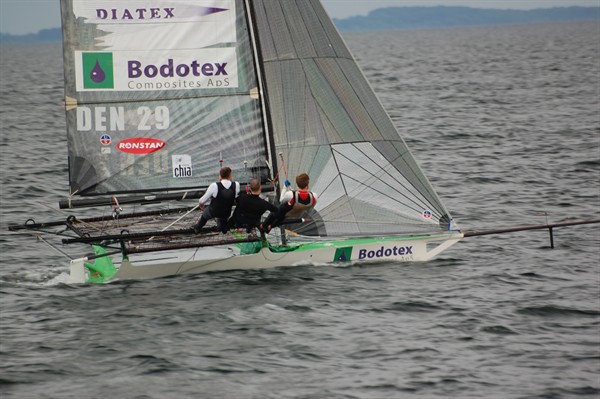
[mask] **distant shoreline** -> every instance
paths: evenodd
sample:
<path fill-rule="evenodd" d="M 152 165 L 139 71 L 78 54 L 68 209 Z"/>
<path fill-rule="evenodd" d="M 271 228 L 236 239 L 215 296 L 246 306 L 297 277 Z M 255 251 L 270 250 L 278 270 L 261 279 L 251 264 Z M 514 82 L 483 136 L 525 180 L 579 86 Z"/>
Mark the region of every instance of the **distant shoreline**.
<path fill-rule="evenodd" d="M 529 10 L 512 10 L 484 9 L 465 7 L 436 6 L 432 7 L 394 7 L 375 9 L 365 16 L 355 16 L 342 19 L 334 19 L 335 24 L 341 32 L 364 31 L 379 31 L 388 30 L 444 28 L 455 27 L 539 23 L 600 20 L 600 7 L 560 7 Z M 61 28 L 42 29 L 37 33 L 22 35 L 13 35 L 5 33 L 0 33 L 0 43 L 35 43 L 62 42 Z"/>

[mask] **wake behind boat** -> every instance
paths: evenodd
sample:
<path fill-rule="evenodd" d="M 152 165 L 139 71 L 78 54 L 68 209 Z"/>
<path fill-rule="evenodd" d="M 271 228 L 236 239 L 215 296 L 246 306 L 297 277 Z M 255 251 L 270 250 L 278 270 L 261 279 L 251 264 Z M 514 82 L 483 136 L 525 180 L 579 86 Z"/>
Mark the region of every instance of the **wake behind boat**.
<path fill-rule="evenodd" d="M 71 234 L 63 243 L 93 245 L 94 253 L 71 261 L 72 282 L 101 282 L 130 278 L 150 278 L 215 270 L 258 268 L 342 262 L 427 261 L 463 237 L 375 95 L 320 2 L 311 0 L 232 0 L 156 1 L 156 8 L 146 9 L 141 1 L 115 1 L 61 0 L 70 193 L 60 204 L 61 208 L 104 207 L 111 215 L 97 218 L 70 218 L 65 221 L 41 224 L 33 222 L 10 228 L 44 232 L 57 227 L 59 234 Z M 198 198 L 215 179 L 223 162 L 234 170 L 234 177 L 244 185 L 256 177 L 276 202 L 287 178 L 307 171 L 319 201 L 304 223 L 287 223 L 267 236 L 243 231 L 217 232 L 210 224 L 198 235 L 191 230 L 200 213 L 194 208 L 180 205 Z M 164 207 L 155 211 L 126 213 L 130 204 L 163 203 Z"/>

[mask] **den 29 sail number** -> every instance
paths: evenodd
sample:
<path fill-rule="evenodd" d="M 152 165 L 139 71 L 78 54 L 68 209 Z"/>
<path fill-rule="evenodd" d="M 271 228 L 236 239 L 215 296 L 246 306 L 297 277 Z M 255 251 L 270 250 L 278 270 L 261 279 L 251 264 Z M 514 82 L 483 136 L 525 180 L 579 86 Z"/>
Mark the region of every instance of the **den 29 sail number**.
<path fill-rule="evenodd" d="M 164 106 L 159 106 L 152 108 L 145 106 L 138 107 L 137 110 L 126 111 L 124 107 L 120 106 L 115 106 L 105 107 L 101 106 L 93 107 L 79 106 L 77 109 L 77 131 L 84 131 L 109 132 L 126 131 L 126 121 L 128 125 L 137 124 L 137 131 L 148 131 L 153 129 L 162 130 L 168 129 L 170 124 L 170 116 L 168 107 Z"/>

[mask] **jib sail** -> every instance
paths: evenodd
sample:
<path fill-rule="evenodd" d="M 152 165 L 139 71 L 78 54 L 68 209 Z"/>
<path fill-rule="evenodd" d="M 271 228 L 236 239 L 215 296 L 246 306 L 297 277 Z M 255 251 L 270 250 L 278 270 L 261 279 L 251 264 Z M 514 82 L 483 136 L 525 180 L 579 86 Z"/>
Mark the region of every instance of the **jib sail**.
<path fill-rule="evenodd" d="M 288 167 L 287 172 L 291 177 L 301 172 L 307 172 L 311 179 L 311 188 L 319 197 L 315 217 L 319 222 L 305 230 L 317 230 L 320 235 L 372 234 L 449 230 L 450 226 L 450 215 L 419 167 L 368 83 L 321 4 L 314 0 L 251 1 L 258 34 L 258 42 L 266 85 L 266 94 L 276 153 L 282 153 Z"/>

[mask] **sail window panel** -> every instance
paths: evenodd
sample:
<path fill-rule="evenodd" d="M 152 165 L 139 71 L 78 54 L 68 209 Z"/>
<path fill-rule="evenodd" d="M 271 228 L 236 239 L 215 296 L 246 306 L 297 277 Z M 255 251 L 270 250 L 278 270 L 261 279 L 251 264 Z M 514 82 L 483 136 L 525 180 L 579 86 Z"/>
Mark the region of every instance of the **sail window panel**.
<path fill-rule="evenodd" d="M 275 58 L 266 58 L 265 60 L 277 59 L 280 60 L 297 58 L 292 36 L 283 11 L 280 1 L 265 1 L 263 4 L 265 12 L 264 16 L 268 22 L 270 30 L 270 34 L 273 40 L 275 46 L 276 54 Z M 262 38 L 263 34 L 259 36 Z"/>
<path fill-rule="evenodd" d="M 318 18 L 328 40 L 328 44 L 335 52 L 338 57 L 352 59 L 352 55 L 351 54 L 334 24 L 319 0 L 302 0 L 301 2 L 311 6 L 315 14 Z"/>
<path fill-rule="evenodd" d="M 288 26 L 290 30 L 291 39 L 295 47 L 297 58 L 313 58 L 317 56 L 315 49 L 313 46 L 311 37 L 300 12 L 299 7 L 302 3 L 295 0 L 280 0 L 281 7 L 286 18 Z"/>
<path fill-rule="evenodd" d="M 325 78 L 330 84 L 336 95 L 346 110 L 356 128 L 365 140 L 380 140 L 382 137 L 374 123 L 366 107 L 365 102 L 369 100 L 361 98 L 357 95 L 354 87 L 355 81 L 349 76 L 345 75 L 344 71 L 339 65 L 339 61 L 334 59 L 321 59 L 316 61 L 317 64 Z"/>
<path fill-rule="evenodd" d="M 324 75 L 319 67 L 314 60 L 302 60 L 305 74 L 310 90 L 310 94 L 318 105 L 327 119 L 331 124 L 343 141 L 362 141 L 363 137 L 357 128 L 344 105 L 340 100 L 334 88 Z"/>

